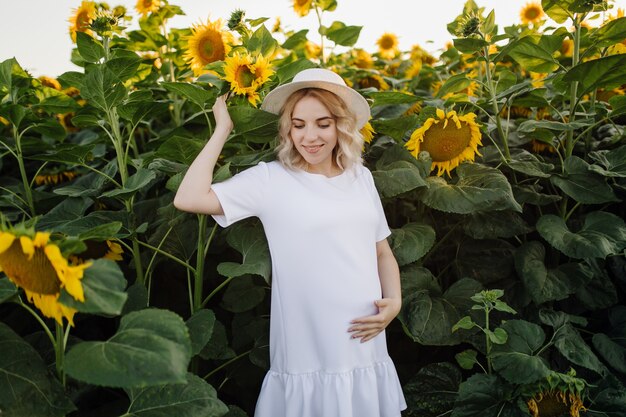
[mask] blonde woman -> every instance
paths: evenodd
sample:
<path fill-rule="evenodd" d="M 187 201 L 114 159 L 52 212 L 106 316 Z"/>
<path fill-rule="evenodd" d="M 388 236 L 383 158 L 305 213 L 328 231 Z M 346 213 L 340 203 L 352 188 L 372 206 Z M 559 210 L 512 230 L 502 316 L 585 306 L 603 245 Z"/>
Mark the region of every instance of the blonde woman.
<path fill-rule="evenodd" d="M 324 69 L 307 69 L 297 74 L 292 82 L 280 86 L 268 94 L 261 107 L 265 110 L 280 115 L 277 160 L 268 163 L 262 162 L 221 183 L 211 184 L 216 161 L 233 127 L 224 97 L 218 99 L 213 109 L 216 120 L 215 132 L 188 170 L 175 196 L 174 205 L 181 210 L 211 215 L 223 227 L 254 215 L 261 220 L 268 240 L 272 261 L 272 274 L 270 334 L 270 369 L 264 379 L 255 412 L 255 417 L 398 417 L 406 405 L 394 364 L 388 355 L 384 330 L 401 309 L 399 268 L 387 240 L 390 232 L 371 173 L 362 165 L 361 152 L 363 141 L 359 131 L 369 119 L 370 111 L 365 99 L 346 85 L 339 75 Z"/>

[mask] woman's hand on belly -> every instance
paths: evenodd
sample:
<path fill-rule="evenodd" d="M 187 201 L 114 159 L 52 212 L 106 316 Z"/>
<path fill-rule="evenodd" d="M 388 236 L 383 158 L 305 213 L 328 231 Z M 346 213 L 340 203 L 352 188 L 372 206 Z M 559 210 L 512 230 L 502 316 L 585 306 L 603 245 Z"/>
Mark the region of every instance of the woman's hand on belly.
<path fill-rule="evenodd" d="M 382 332 L 397 315 L 400 311 L 401 307 L 401 298 L 384 298 L 373 302 L 378 309 L 378 314 L 358 318 L 351 321 L 351 326 L 347 331 L 352 333 L 351 338 L 360 338 L 362 343 L 372 339 Z"/>

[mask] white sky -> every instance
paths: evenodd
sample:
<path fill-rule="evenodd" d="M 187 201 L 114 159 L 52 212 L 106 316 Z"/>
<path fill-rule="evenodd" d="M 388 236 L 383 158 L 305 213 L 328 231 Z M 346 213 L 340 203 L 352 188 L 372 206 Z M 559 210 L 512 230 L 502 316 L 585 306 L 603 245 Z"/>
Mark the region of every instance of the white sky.
<path fill-rule="evenodd" d="M 73 9 L 80 5 L 81 0 L 0 0 L 0 61 L 13 57 L 35 76 L 44 75 L 57 76 L 65 72 L 79 69 L 70 62 L 72 45 L 68 32 L 68 21 Z M 326 12 L 323 16 L 323 23 L 328 26 L 337 19 L 348 25 L 364 26 L 356 46 L 372 52 L 376 50 L 375 42 L 383 32 L 394 32 L 399 38 L 401 49 L 407 50 L 416 43 L 430 51 L 436 51 L 452 38 L 445 26 L 461 13 L 465 0 L 338 0 L 338 8 L 333 12 Z M 294 30 L 309 29 L 308 39 L 319 43 L 315 12 L 300 19 L 293 10 L 291 0 L 170 0 L 170 4 L 179 5 L 187 15 L 171 19 L 168 27 L 183 28 L 206 18 L 210 15 L 212 19 L 221 18 L 227 20 L 233 10 L 239 8 L 246 11 L 246 18 L 270 17 L 266 25 L 270 30 L 276 17 L 280 16 L 283 27 Z M 495 9 L 496 21 L 500 28 L 519 22 L 519 11 L 529 0 L 475 0 L 478 5 L 485 8 L 486 12 Z M 136 28 L 136 12 L 134 8 L 136 0 L 106 0 L 110 6 L 124 5 L 135 19 L 132 28 Z M 626 8 L 626 0 L 615 0 L 615 7 Z"/>

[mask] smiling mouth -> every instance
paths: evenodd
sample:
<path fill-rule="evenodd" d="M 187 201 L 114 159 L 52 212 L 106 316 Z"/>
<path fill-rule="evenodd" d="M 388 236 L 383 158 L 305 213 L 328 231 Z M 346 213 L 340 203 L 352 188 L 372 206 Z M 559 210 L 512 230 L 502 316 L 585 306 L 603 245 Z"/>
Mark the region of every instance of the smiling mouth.
<path fill-rule="evenodd" d="M 319 150 L 320 150 L 323 145 L 317 145 L 315 146 L 303 146 L 303 147 L 307 152 L 311 153 L 315 153 Z"/>

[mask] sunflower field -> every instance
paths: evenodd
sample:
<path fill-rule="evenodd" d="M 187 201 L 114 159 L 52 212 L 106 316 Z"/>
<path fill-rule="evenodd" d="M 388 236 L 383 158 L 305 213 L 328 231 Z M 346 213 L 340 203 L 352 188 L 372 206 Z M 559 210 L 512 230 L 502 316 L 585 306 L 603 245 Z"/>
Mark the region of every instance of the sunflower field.
<path fill-rule="evenodd" d="M 127 9 L 86 0 L 71 13 L 72 61 L 79 69 L 54 78 L 31 76 L 14 58 L 0 61 L 0 414 L 4 417 L 116 416 L 251 417 L 263 377 L 269 365 L 268 341 L 271 270 L 269 250 L 260 221 L 252 218 L 222 230 L 210 216 L 185 214 L 172 207 L 173 196 L 187 167 L 209 138 L 215 123 L 210 107 L 225 92 L 235 127 L 220 156 L 214 180 L 219 182 L 261 161 L 274 160 L 278 117 L 258 109 L 264 95 L 305 68 L 325 67 L 339 74 L 369 101 L 373 116 L 362 132 L 364 163 L 373 173 L 392 232 L 390 243 L 401 269 L 403 308 L 387 331 L 389 351 L 396 365 L 408 404 L 403 416 L 436 417 L 624 417 L 626 409 L 626 16 L 608 0 L 544 0 L 524 6 L 519 24 L 499 28 L 495 14 L 470 0 L 447 27 L 454 40 L 435 56 L 417 45 L 403 52 L 394 33 L 384 33 L 370 51 L 354 47 L 362 27 L 331 19 L 337 0 L 293 0 L 293 10 L 300 15 L 317 14 L 319 33 L 283 29 L 280 22 L 234 10 L 228 20 L 203 20 L 189 28 L 172 28 L 167 23 L 183 10 L 165 0 L 139 0 L 137 30 Z"/>

